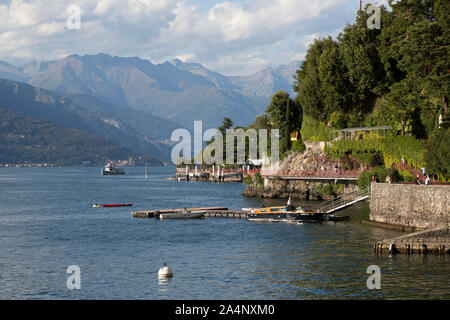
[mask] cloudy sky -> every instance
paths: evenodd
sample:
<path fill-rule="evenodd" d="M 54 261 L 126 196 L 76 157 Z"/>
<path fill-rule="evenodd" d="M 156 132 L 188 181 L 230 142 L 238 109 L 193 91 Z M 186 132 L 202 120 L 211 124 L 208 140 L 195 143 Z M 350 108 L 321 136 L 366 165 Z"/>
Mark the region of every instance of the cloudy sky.
<path fill-rule="evenodd" d="M 49 60 L 61 58 L 74 53 L 82 54 L 95 54 L 100 52 L 120 56 L 137 56 L 158 63 L 177 58 L 189 62 L 198 62 L 211 69 L 229 75 L 248 74 L 270 66 L 275 66 L 302 59 L 309 44 L 316 38 L 329 35 L 336 36 L 346 24 L 354 21 L 360 0 L 152 0 L 6 0 L 0 0 L 0 59 L 16 65 L 22 65 L 32 60 Z M 80 28 L 76 30 L 76 13 L 75 9 L 80 8 L 81 21 Z"/>

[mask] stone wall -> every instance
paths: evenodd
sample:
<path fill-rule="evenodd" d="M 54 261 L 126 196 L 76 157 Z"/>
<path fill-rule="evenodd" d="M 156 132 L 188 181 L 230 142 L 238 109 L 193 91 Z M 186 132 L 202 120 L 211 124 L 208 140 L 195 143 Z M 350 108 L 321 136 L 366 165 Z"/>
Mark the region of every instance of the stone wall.
<path fill-rule="evenodd" d="M 372 183 L 370 201 L 370 220 L 389 224 L 420 228 L 424 229 L 438 227 L 446 224 L 450 224 L 450 185 L 433 185 L 429 186 L 423 185 Z"/>

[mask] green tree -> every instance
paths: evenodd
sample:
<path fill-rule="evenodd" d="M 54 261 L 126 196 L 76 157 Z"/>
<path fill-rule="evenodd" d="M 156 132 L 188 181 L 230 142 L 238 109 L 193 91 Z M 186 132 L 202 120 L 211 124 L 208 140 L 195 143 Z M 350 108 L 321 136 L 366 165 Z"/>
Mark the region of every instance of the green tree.
<path fill-rule="evenodd" d="M 294 76 L 294 91 L 298 93 L 298 101 L 302 107 L 304 114 L 321 121 L 327 121 L 327 114 L 324 113 L 325 109 L 324 99 L 323 98 L 321 80 L 319 72 L 320 58 L 325 49 L 335 47 L 335 43 L 331 37 L 321 39 L 317 39 L 309 46 L 305 59 Z"/>
<path fill-rule="evenodd" d="M 352 102 L 352 88 L 348 80 L 347 71 L 341 60 L 338 44 L 334 42 L 334 47 L 331 47 L 324 50 L 319 60 L 319 73 L 323 103 L 323 114 L 322 116 L 323 120 L 328 121 L 332 113 L 338 111 L 344 112 L 350 109 Z"/>
<path fill-rule="evenodd" d="M 448 71 L 449 61 L 449 41 L 448 14 L 450 7 L 449 1 L 409 0 L 405 1 L 391 2 L 392 12 L 385 14 L 385 24 L 380 35 L 379 52 L 391 85 L 391 93 L 397 96 L 408 96 L 408 101 L 414 101 L 415 115 L 413 130 L 417 137 L 425 137 L 437 130 L 437 119 L 442 112 L 445 116 L 448 112 L 448 84 L 450 80 L 450 75 Z"/>
<path fill-rule="evenodd" d="M 226 132 L 226 130 L 232 128 L 233 126 L 233 121 L 229 118 L 225 117 L 222 122 L 222 124 L 218 129 L 222 134 L 225 138 Z"/>
<path fill-rule="evenodd" d="M 289 94 L 283 91 L 279 91 L 272 96 L 271 103 L 267 106 L 266 111 L 269 114 L 273 127 L 280 130 L 280 156 L 289 150 L 290 150 L 291 146 L 290 134 L 296 131 L 300 132 L 302 124 L 303 113 L 300 105 L 297 100 L 292 100 L 289 96 Z"/>
<path fill-rule="evenodd" d="M 254 122 L 248 127 L 256 130 L 263 129 L 269 130 L 271 129 L 270 120 L 267 114 L 264 113 L 256 117 L 254 121 Z"/>
<path fill-rule="evenodd" d="M 351 106 L 352 112 L 362 115 L 366 113 L 371 112 L 376 98 L 387 90 L 385 78 L 386 74 L 377 48 L 379 45 L 378 35 L 382 32 L 377 29 L 372 29 L 367 28 L 367 20 L 370 16 L 364 11 L 359 11 L 355 23 L 351 25 L 347 25 L 342 33 L 338 37 L 340 55 L 342 62 L 345 66 L 347 77 L 352 87 L 350 89 L 353 94 L 354 104 Z M 386 7 L 382 6 L 380 10 L 383 18 L 387 13 Z"/>

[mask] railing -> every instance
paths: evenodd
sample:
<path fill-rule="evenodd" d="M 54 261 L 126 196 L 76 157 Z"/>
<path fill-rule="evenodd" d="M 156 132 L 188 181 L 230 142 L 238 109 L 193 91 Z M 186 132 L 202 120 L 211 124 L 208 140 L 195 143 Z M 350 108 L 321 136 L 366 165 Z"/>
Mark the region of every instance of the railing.
<path fill-rule="evenodd" d="M 214 175 L 221 175 L 223 170 L 223 175 L 237 174 L 248 175 L 252 175 L 259 173 L 263 176 L 295 178 L 315 178 L 338 179 L 357 179 L 363 170 L 290 170 L 272 170 L 250 169 L 249 170 L 240 168 L 238 169 L 220 169 L 220 173 L 216 168 L 213 173 L 212 168 L 204 169 L 196 169 L 189 168 L 189 175 L 192 175 L 196 173 L 200 176 L 205 174 Z M 176 168 L 176 175 L 181 176 L 186 174 L 186 168 Z"/>
<path fill-rule="evenodd" d="M 329 213 L 335 211 L 334 209 L 343 208 L 352 204 L 363 200 L 369 197 L 370 191 L 370 186 L 366 188 L 352 193 L 345 194 L 339 197 L 332 200 L 327 201 L 322 204 L 319 210 L 321 212 Z"/>
<path fill-rule="evenodd" d="M 216 176 L 219 172 L 218 173 L 218 168 L 215 168 L 214 173 L 212 169 L 213 168 L 203 169 L 199 169 L 195 170 L 195 168 L 189 168 L 188 173 L 191 175 L 197 173 L 197 175 L 201 175 L 207 173 L 211 175 L 216 174 Z M 241 174 L 246 172 L 250 170 L 242 170 L 242 168 L 238 168 L 240 169 L 220 169 L 220 175 L 223 171 L 224 174 Z M 176 170 L 176 174 L 179 175 L 185 175 L 186 173 L 186 168 L 177 168 Z"/>

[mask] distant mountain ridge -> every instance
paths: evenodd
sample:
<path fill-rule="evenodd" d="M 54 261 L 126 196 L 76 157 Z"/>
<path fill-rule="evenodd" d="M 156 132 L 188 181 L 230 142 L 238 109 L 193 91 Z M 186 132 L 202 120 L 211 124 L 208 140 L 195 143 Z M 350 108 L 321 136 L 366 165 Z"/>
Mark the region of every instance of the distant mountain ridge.
<path fill-rule="evenodd" d="M 139 164 L 161 165 L 160 161 L 147 156 L 142 157 L 127 148 L 120 146 L 109 140 L 84 131 L 55 125 L 53 123 L 0 108 L 0 163 L 9 165 L 26 164 L 30 165 L 43 164 L 61 166 L 78 166 L 82 165 L 99 166 L 103 165 L 108 161 L 125 160 L 132 158 Z"/>
<path fill-rule="evenodd" d="M 115 57 L 103 54 L 80 56 L 75 54 L 59 60 L 43 62 L 33 62 L 17 69 L 15 73 L 9 70 L 9 74 L 22 77 L 27 82 L 37 87 L 64 94 L 89 95 L 109 103 L 144 111 L 173 121 L 187 127 L 192 127 L 194 120 L 202 120 L 205 127 L 217 127 L 224 117 L 230 117 L 237 125 L 249 125 L 257 115 L 263 113 L 273 93 L 278 90 L 284 90 L 292 94 L 293 75 L 301 63 L 297 61 L 275 68 L 267 68 L 250 76 L 230 77 L 210 70 L 197 63 L 185 63 L 178 59 L 159 64 L 135 57 L 131 58 Z M 6 72 L 0 65 L 0 72 Z"/>
<path fill-rule="evenodd" d="M 75 97 L 74 101 L 80 99 L 89 109 L 83 108 L 73 102 L 71 98 L 54 94 L 46 90 L 23 83 L 5 79 L 0 79 L 0 108 L 8 111 L 25 115 L 37 119 L 50 122 L 58 126 L 80 130 L 102 137 L 122 146 L 126 147 L 139 154 L 147 154 L 160 159 L 169 159 L 170 147 L 167 143 L 160 142 L 151 137 L 157 133 L 152 122 L 163 125 L 169 130 L 178 127 L 170 122 L 135 110 L 129 110 L 107 103 L 107 107 L 103 107 L 104 102 L 89 96 L 85 97 Z M 137 113 L 136 118 L 149 122 L 144 131 L 139 131 L 133 127 L 140 125 L 137 120 L 129 119 L 124 115 L 120 118 L 113 115 L 115 113 L 133 116 L 133 112 Z M 107 108 L 108 113 L 102 113 L 101 107 Z"/>

